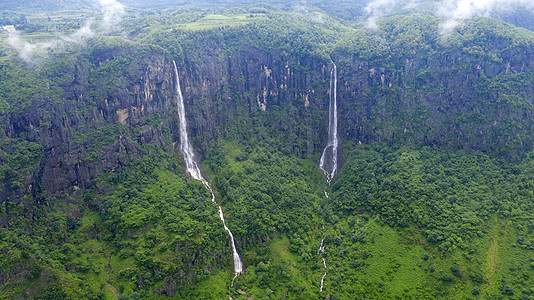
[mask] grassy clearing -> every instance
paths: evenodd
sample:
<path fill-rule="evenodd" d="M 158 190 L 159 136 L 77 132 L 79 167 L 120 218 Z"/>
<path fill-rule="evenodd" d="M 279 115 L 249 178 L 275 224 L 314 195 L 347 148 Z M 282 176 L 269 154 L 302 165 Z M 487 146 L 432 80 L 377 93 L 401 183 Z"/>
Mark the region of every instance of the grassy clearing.
<path fill-rule="evenodd" d="M 266 18 L 265 14 L 240 14 L 231 16 L 227 16 L 218 14 L 212 14 L 204 17 L 195 22 L 184 24 L 180 24 L 178 27 L 182 29 L 193 30 L 203 30 L 223 27 L 230 26 L 235 26 L 244 25 L 252 21 Z"/>
<path fill-rule="evenodd" d="M 249 299 L 249 297 L 261 297 L 269 294 L 274 299 L 292 299 L 295 297 L 302 297 L 306 295 L 317 295 L 319 288 L 317 277 L 320 271 L 322 276 L 322 269 L 310 266 L 299 259 L 297 254 L 290 251 L 290 239 L 286 236 L 276 234 L 266 246 L 268 252 L 265 252 L 259 247 L 250 250 L 243 254 L 249 260 L 262 260 L 255 266 L 250 264 L 244 271 L 244 273 L 235 280 L 234 286 L 231 290 L 231 296 L 235 299 Z M 264 285 L 268 281 L 272 282 L 269 286 Z"/>
<path fill-rule="evenodd" d="M 325 284 L 325 291 L 338 298 L 357 297 L 366 297 L 376 299 L 424 299 L 432 297 L 454 299 L 473 299 L 477 298 L 471 291 L 476 290 L 481 291 L 487 283 L 484 277 L 486 273 L 484 268 L 487 254 L 490 252 L 491 234 L 486 235 L 475 241 L 473 247 L 478 250 L 469 254 L 459 249 L 444 254 L 426 241 L 417 228 L 392 228 L 373 218 L 366 221 L 364 216 L 362 221 L 342 221 L 335 225 L 334 233 L 338 236 L 326 244 L 328 272 Z M 495 273 L 499 272 L 498 263 Z M 345 238 L 347 234 L 353 238 Z"/>
<path fill-rule="evenodd" d="M 493 229 L 491 233 L 492 236 L 486 256 L 486 264 L 485 268 L 487 281 L 484 289 L 480 295 L 480 299 L 494 299 L 499 298 L 522 299 L 530 299 L 534 293 L 534 279 L 530 275 L 534 268 L 532 251 L 525 251 L 518 242 L 523 235 L 522 231 L 523 227 L 521 223 L 511 218 L 501 219 L 495 216 L 491 220 L 490 225 Z"/>
<path fill-rule="evenodd" d="M 487 272 L 487 281 L 488 281 L 487 285 L 481 293 L 481 299 L 487 294 L 495 294 L 495 286 L 494 281 L 495 277 L 495 273 L 498 260 L 499 250 L 499 225 L 496 217 L 492 218 L 493 229 L 492 236 L 490 246 L 487 255 L 486 265 L 487 269 L 486 274 Z"/>
<path fill-rule="evenodd" d="M 185 287 L 180 293 L 175 296 L 178 299 L 184 299 L 187 297 L 190 299 L 228 299 L 227 292 L 228 285 L 230 284 L 233 276 L 232 270 L 221 270 L 211 274 L 206 280 L 201 281 L 194 286 Z"/>
<path fill-rule="evenodd" d="M 373 232 L 378 233 L 374 239 L 375 243 L 371 243 L 368 249 L 372 254 L 368 261 L 368 267 L 363 270 L 364 276 L 366 276 L 372 281 L 378 282 L 383 280 L 388 283 L 384 287 L 387 293 L 399 298 L 404 293 L 406 283 L 409 282 L 419 285 L 416 287 L 423 287 L 425 277 L 423 257 L 425 250 L 420 246 L 409 245 L 404 243 L 398 233 L 391 228 L 378 226 L 375 222 L 370 222 L 368 225 L 369 230 Z"/>
<path fill-rule="evenodd" d="M 357 241 L 346 239 L 338 245 L 330 243 L 326 245 L 326 251 L 331 259 L 327 259 L 328 271 L 325 284 L 325 290 L 341 297 L 368 294 L 372 288 L 375 296 L 385 298 L 400 298 L 417 295 L 414 291 L 426 289 L 430 270 L 436 259 L 436 255 L 429 255 L 429 259 L 425 261 L 423 257 L 427 251 L 422 245 L 414 244 L 406 241 L 398 231 L 388 226 L 383 226 L 371 219 L 362 226 L 359 231 L 362 237 Z M 338 232 L 350 232 L 355 225 L 350 226 L 344 221 L 336 226 Z"/>

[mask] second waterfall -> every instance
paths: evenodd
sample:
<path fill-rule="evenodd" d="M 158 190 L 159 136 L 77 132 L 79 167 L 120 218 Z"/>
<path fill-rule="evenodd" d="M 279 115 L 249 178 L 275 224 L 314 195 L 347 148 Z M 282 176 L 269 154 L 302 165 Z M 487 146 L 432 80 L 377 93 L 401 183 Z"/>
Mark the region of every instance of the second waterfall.
<path fill-rule="evenodd" d="M 326 175 L 328 183 L 330 182 L 336 174 L 338 165 L 337 161 L 338 157 L 338 142 L 337 127 L 338 123 L 337 116 L 337 68 L 334 62 L 332 62 L 333 66 L 330 78 L 330 90 L 329 113 L 328 136 L 327 144 L 323 151 L 320 161 L 320 167 Z"/>
<path fill-rule="evenodd" d="M 191 176 L 193 178 L 202 182 L 209 191 L 212 197 L 212 202 L 216 204 L 218 208 L 218 212 L 219 216 L 222 221 L 225 230 L 228 234 L 230 238 L 234 265 L 234 272 L 236 276 L 242 272 L 242 262 L 236 249 L 233 235 L 225 223 L 223 212 L 221 206 L 216 203 L 214 191 L 209 182 L 202 176 L 199 165 L 195 159 L 193 149 L 188 137 L 187 128 L 187 120 L 185 114 L 185 109 L 180 84 L 178 71 L 175 62 L 173 61 L 175 76 L 175 95 L 178 112 L 178 116 L 180 124 L 180 149 L 185 161 L 186 166 L 186 170 Z"/>

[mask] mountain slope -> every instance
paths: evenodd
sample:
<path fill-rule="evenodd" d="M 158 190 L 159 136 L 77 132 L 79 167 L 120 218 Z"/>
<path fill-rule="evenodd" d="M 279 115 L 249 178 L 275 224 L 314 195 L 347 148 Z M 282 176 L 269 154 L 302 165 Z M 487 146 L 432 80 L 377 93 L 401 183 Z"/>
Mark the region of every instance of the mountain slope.
<path fill-rule="evenodd" d="M 35 69 L 8 55 L 1 61 L 0 88 L 0 181 L 2 270 L 0 284 L 1 297 L 18 298 L 23 290 L 33 297 L 54 298 L 112 298 L 115 291 L 124 297 L 233 298 L 245 297 L 308 298 L 401 297 L 426 298 L 531 296 L 532 203 L 532 124 L 534 33 L 488 18 L 473 19 L 446 39 L 438 34 L 439 19 L 427 16 L 395 16 L 381 20 L 377 31 L 351 28 L 326 15 L 309 12 L 287 12 L 265 9 L 255 15 L 230 14 L 225 10 L 204 10 L 170 11 L 125 22 L 131 41 L 116 37 L 100 37 L 56 51 Z M 180 158 L 172 60 L 177 62 L 193 146 L 201 157 L 204 174 L 211 180 L 245 264 L 245 272 L 232 283 L 231 252 L 217 212 L 202 184 L 186 177 Z M 331 59 L 338 65 L 339 136 L 341 140 L 343 169 L 329 186 L 316 164 L 326 143 Z M 320 280 L 326 270 L 324 289 L 320 292 Z M 319 254 L 322 239 L 326 250 Z"/>

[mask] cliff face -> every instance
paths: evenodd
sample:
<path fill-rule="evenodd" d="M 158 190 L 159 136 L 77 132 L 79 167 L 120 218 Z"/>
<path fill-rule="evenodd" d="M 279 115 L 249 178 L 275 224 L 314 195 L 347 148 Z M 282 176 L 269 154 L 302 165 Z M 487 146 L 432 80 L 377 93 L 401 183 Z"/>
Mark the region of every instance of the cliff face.
<path fill-rule="evenodd" d="M 532 107 L 514 102 L 516 94 L 525 99 L 534 97 L 534 91 L 527 79 L 534 64 L 534 51 L 530 47 L 509 45 L 498 39 L 494 44 L 460 49 L 435 49 L 428 53 L 396 53 L 395 57 L 366 59 L 347 51 L 338 51 L 332 56 L 338 67 L 339 134 L 343 142 L 367 143 L 378 142 L 397 145 L 442 146 L 452 149 L 477 150 L 516 155 L 532 148 Z M 172 61 L 162 53 L 152 52 L 139 57 L 135 48 L 93 51 L 87 62 L 81 61 L 68 68 L 61 85 L 64 93 L 60 101 L 45 101 L 43 105 L 30 106 L 21 114 L 10 114 L 4 120 L 6 138 L 22 136 L 43 146 L 43 155 L 38 168 L 24 180 L 25 188 L 36 196 L 43 190 L 50 194 L 74 187 L 87 187 L 95 175 L 103 170 L 113 170 L 143 155 L 142 145 L 152 145 L 172 152 L 172 143 L 178 140 L 174 107 Z M 184 60 L 178 63 L 189 126 L 195 149 L 203 154 L 217 137 L 242 128 L 237 137 L 252 126 L 266 126 L 298 156 L 309 157 L 323 149 L 327 137 L 330 62 L 312 56 L 284 55 L 277 51 L 262 49 L 245 44 L 227 49 L 221 42 L 205 41 L 198 45 L 199 51 L 186 52 Z M 12 191 L 6 191 L 4 198 L 16 198 Z M 113 62 L 126 59 L 123 66 L 114 66 Z M 487 53 L 499 53 L 496 58 Z"/>
<path fill-rule="evenodd" d="M 534 92 L 526 80 L 522 86 L 515 85 L 515 90 L 505 87 L 502 82 L 516 82 L 531 72 L 534 65 L 533 51 L 522 47 L 508 51 L 503 51 L 497 62 L 480 56 L 459 52 L 453 52 L 441 57 L 429 57 L 413 55 L 400 56 L 393 66 L 387 67 L 376 61 L 371 62 L 347 57 L 342 54 L 338 57 L 338 97 L 340 105 L 340 131 L 346 140 L 368 143 L 375 141 L 393 144 L 404 144 L 420 146 L 443 146 L 450 149 L 462 149 L 468 151 L 488 151 L 499 154 L 507 145 L 519 152 L 532 148 L 532 141 L 527 133 L 534 129 L 529 119 L 534 112 L 529 106 L 518 109 L 504 99 L 510 95 L 523 93 L 524 100 L 533 97 Z M 526 138 L 523 143 L 509 144 L 511 134 L 518 134 Z M 515 118 L 525 121 L 520 125 L 510 125 L 508 121 Z"/>
<path fill-rule="evenodd" d="M 24 215 L 23 220 L 42 220 L 40 213 L 50 206 L 46 200 L 56 196 L 77 208 L 65 213 L 64 228 L 60 228 L 61 220 L 44 220 L 43 236 L 56 230 L 58 238 L 47 243 L 67 243 L 67 230 L 72 235 L 85 232 L 90 239 L 114 244 L 111 251 L 127 249 L 122 255 L 126 258 L 136 255 L 137 263 L 153 271 L 153 276 L 137 274 L 136 285 L 140 287 L 164 280 L 164 285 L 152 291 L 173 296 L 180 287 L 193 284 L 214 268 L 231 265 L 229 248 L 222 242 L 228 238 L 221 227 L 204 236 L 205 229 L 219 221 L 207 218 L 200 221 L 196 213 L 216 217 L 215 209 L 210 213 L 199 190 L 204 188 L 191 182 L 176 182 L 174 186 L 188 192 L 172 194 L 167 192 L 167 178 L 154 182 L 150 193 L 144 194 L 128 186 L 107 204 L 91 199 L 81 205 L 79 196 L 100 197 L 108 192 L 104 186 L 92 190 L 97 174 L 122 169 L 153 150 L 175 155 L 175 145 L 179 140 L 174 98 L 174 72 L 171 58 L 160 48 L 127 45 L 112 46 L 100 45 L 69 60 L 56 70 L 46 66 L 39 73 L 51 81 L 34 101 L 2 115 L 0 137 L 0 226 L 31 229 L 26 223 L 14 225 L 19 213 Z M 421 42 L 415 48 L 387 46 L 369 55 L 350 48 L 336 48 L 331 55 L 338 68 L 339 133 L 341 145 L 377 142 L 395 146 L 432 146 L 455 150 L 483 151 L 513 159 L 532 149 L 534 87 L 532 80 L 534 57 L 532 42 L 492 36 L 486 40 L 470 40 L 458 46 L 443 46 L 437 41 Z M 198 39 L 194 45 L 195 51 L 184 51 L 183 59 L 177 61 L 191 137 L 196 151 L 202 156 L 208 153 L 211 143 L 221 138 L 235 143 L 257 133 L 273 135 L 286 152 L 302 157 L 318 156 L 326 144 L 331 61 L 317 56 L 273 50 L 244 41 L 227 46 L 224 39 Z M 153 236 L 166 224 L 169 237 L 161 248 L 173 250 L 168 268 L 132 246 L 132 240 L 144 235 L 147 229 L 154 229 Z M 86 205 L 92 213 L 98 211 L 101 219 L 77 232 L 76 223 Z M 236 238 L 240 249 L 250 248 L 267 240 L 269 235 L 242 235 Z M 0 275 L 0 285 L 14 278 L 22 280 L 28 267 L 20 265 Z M 157 208 L 167 214 L 148 216 L 157 209 L 148 209 L 153 192 L 156 197 L 180 206 L 171 211 L 163 200 Z M 122 237 L 114 221 L 138 209 L 139 213 L 123 218 L 132 221 Z M 255 223 L 247 212 L 233 215 L 230 209 L 225 211 L 232 220 L 245 216 L 243 223 Z M 167 175 L 178 172 L 178 163 L 170 162 Z M 121 173 L 108 177 L 122 184 Z M 105 216 L 112 213 L 119 217 L 108 222 Z M 146 248 L 151 248 L 155 239 L 147 239 Z M 79 268 L 80 261 L 72 262 L 71 269 Z M 56 91 L 57 97 L 48 96 L 49 91 Z M 140 202 L 128 203 L 130 196 Z M 187 234 L 190 239 L 176 239 Z M 383 44 L 394 44 L 392 38 Z M 154 160 L 142 162 L 150 166 Z M 233 183 L 238 185 L 240 174 Z"/>
<path fill-rule="evenodd" d="M 328 105 L 327 94 L 329 66 L 323 62 L 314 58 L 293 56 L 283 57 L 277 51 L 268 51 L 250 46 L 245 46 L 229 54 L 222 51 L 221 45 L 212 45 L 212 47 L 201 47 L 203 51 L 187 54 L 180 75 L 184 77 L 183 90 L 191 128 L 192 136 L 196 138 L 198 149 L 205 150 L 208 142 L 214 139 L 217 127 L 241 118 L 249 118 L 255 115 L 266 115 L 273 111 L 277 112 L 276 119 L 270 123 L 271 129 L 285 135 L 289 133 L 297 134 L 294 138 L 287 141 L 295 153 L 302 156 L 311 155 L 322 148 L 319 137 L 326 116 L 322 117 L 324 110 Z"/>
<path fill-rule="evenodd" d="M 452 50 L 447 48 L 414 54 L 398 53 L 392 58 L 363 59 L 356 54 L 340 51 L 333 56 L 338 68 L 339 134 L 343 142 L 369 143 L 376 142 L 401 145 L 428 146 L 443 146 L 452 150 L 481 151 L 515 156 L 531 149 L 533 143 L 529 133 L 533 128 L 530 120 L 534 112 L 528 105 L 518 108 L 508 98 L 518 94 L 525 100 L 534 96 L 534 92 L 527 79 L 534 65 L 534 53 L 531 48 L 519 46 L 511 47 L 505 41 L 497 40 L 493 45 Z M 237 119 L 263 115 L 271 127 L 291 148 L 296 155 L 308 157 L 322 150 L 326 142 L 328 105 L 330 62 L 311 57 L 283 56 L 277 52 L 245 46 L 232 52 L 222 51 L 223 45 L 208 43 L 199 47 L 201 51 L 187 54 L 181 72 L 184 79 L 184 92 L 192 134 L 195 138 L 197 149 L 205 150 L 208 142 L 213 140 L 218 128 Z M 504 82 L 523 82 L 512 87 Z M 489 57 L 488 52 L 498 53 L 498 57 Z M 516 134 L 522 136 L 521 142 L 515 139 Z M 511 123 L 516 118 L 521 121 Z"/>
<path fill-rule="evenodd" d="M 60 88 L 65 91 L 60 99 L 49 99 L 33 104 L 20 113 L 12 113 L 4 117 L 5 139 L 24 137 L 28 140 L 42 145 L 43 153 L 37 168 L 24 179 L 25 188 L 35 196 L 45 190 L 49 195 L 67 189 L 88 187 L 94 175 L 105 170 L 113 170 L 143 155 L 141 147 L 148 144 L 164 148 L 173 142 L 167 129 L 173 121 L 171 112 L 174 105 L 172 90 L 174 83 L 170 60 L 162 53 L 152 53 L 142 57 L 134 58 L 137 49 L 117 49 L 108 51 L 94 52 L 88 61 L 80 61 L 65 70 Z M 106 74 L 101 67 L 125 56 L 133 58 L 124 69 Z M 5 202 L 7 198 L 16 199 L 24 192 L 20 190 L 12 190 L 3 195 Z M 148 124 L 150 118 L 158 114 L 167 115 L 163 122 Z M 108 80 L 119 81 L 114 87 L 105 87 Z"/>
<path fill-rule="evenodd" d="M 95 184 L 95 176 L 104 173 L 116 174 L 132 171 L 135 160 L 162 151 L 171 156 L 175 155 L 174 142 L 179 141 L 174 93 L 175 80 L 171 60 L 161 49 L 131 46 L 97 49 L 78 58 L 75 64 L 60 68 L 57 74 L 47 73 L 51 77 L 58 76 L 57 86 L 49 86 L 63 91 L 58 99 L 40 97 L 18 113 L 13 112 L 2 115 L 4 129 L 0 137 L 0 204 L 0 226 L 9 229 L 16 228 L 25 229 L 32 238 L 39 236 L 51 248 L 63 243 L 76 243 L 71 239 L 86 239 L 96 243 L 114 240 L 117 248 L 110 249 L 103 245 L 100 254 L 110 250 L 115 257 L 119 250 L 129 248 L 132 238 L 145 233 L 152 226 L 163 226 L 171 221 L 151 223 L 144 214 L 140 219 L 143 223 L 121 231 L 117 230 L 117 224 L 104 224 L 105 217 L 102 209 L 114 204 L 120 205 L 121 215 L 129 212 L 121 209 L 128 206 L 128 196 L 121 195 L 119 202 L 106 201 L 108 194 L 115 192 L 108 187 Z M 161 249 L 171 252 L 172 262 L 166 260 L 153 263 L 152 257 L 144 258 L 143 274 L 136 276 L 139 289 L 150 285 L 155 272 L 166 284 L 153 292 L 173 296 L 179 288 L 197 282 L 204 274 L 202 270 L 208 270 L 227 263 L 232 256 L 224 243 L 226 236 L 222 226 L 218 226 L 215 209 L 209 205 L 204 214 L 215 229 L 203 227 L 202 237 L 216 245 L 184 239 L 172 240 Z M 40 277 L 41 291 L 58 280 L 56 275 L 52 280 L 49 273 L 55 271 L 49 265 L 26 258 L 17 260 L 10 256 L 2 264 L 3 270 L 0 274 L 0 286 Z M 99 213 L 96 222 L 76 232 L 86 209 Z M 194 197 L 184 192 L 171 202 L 196 200 L 201 205 L 210 200 L 198 194 Z M 32 161 L 18 165 L 11 162 L 20 152 L 31 153 L 36 151 Z M 176 232 L 182 229 L 183 211 L 174 208 L 172 219 L 178 220 L 169 231 Z M 86 269 L 78 261 L 65 263 L 65 271 L 85 273 Z M 141 186 L 126 186 L 127 191 L 137 194 Z M 189 194 L 198 193 L 198 189 L 191 183 Z M 35 223 L 30 225 L 20 224 L 30 219 Z M 181 170 L 176 166 L 166 172 Z M 171 197 L 158 195 L 158 200 Z M 149 166 L 144 172 L 154 172 Z M 202 217 L 194 222 L 206 222 Z M 56 213 L 65 217 L 54 218 Z M 33 295 L 38 292 L 28 288 Z M 47 72 L 45 65 L 42 72 Z"/>

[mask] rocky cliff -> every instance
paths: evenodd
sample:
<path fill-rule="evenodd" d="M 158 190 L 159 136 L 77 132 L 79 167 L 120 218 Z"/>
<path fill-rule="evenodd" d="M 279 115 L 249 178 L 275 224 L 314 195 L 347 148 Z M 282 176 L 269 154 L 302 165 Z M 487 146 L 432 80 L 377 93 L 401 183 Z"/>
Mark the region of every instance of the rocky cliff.
<path fill-rule="evenodd" d="M 23 111 L 9 113 L 4 116 L 3 121 L 5 130 L 3 140 L 23 138 L 42 146 L 43 152 L 38 166 L 23 179 L 24 189 L 38 199 L 42 192 L 51 195 L 63 190 L 85 188 L 89 186 L 93 177 L 104 170 L 110 171 L 127 164 L 143 155 L 142 145 L 151 145 L 172 151 L 173 131 L 168 129 L 176 125 L 172 112 L 174 105 L 172 90 L 174 82 L 171 66 L 171 61 L 162 51 L 155 48 L 143 49 L 131 46 L 127 48 L 105 49 L 97 49 L 67 66 L 57 74 L 48 74 L 59 78 L 57 86 L 51 87 L 63 91 L 58 100 L 44 97 L 26 106 Z M 8 188 L 2 195 L 0 201 L 20 199 L 24 191 Z M 153 122 L 159 118 L 162 122 Z"/>
<path fill-rule="evenodd" d="M 175 112 L 173 58 L 177 61 L 191 137 L 196 151 L 204 161 L 218 142 L 244 142 L 262 135 L 286 156 L 317 157 L 326 144 L 331 58 L 338 66 L 339 133 L 341 145 L 378 143 L 391 146 L 440 147 L 453 150 L 480 151 L 513 160 L 532 150 L 534 38 L 532 33 L 490 19 L 480 19 L 444 41 L 438 34 L 438 22 L 432 18 L 417 16 L 386 19 L 377 32 L 348 29 L 346 34 L 329 44 L 314 47 L 328 49 L 328 57 L 312 51 L 315 39 L 304 39 L 292 51 L 294 36 L 279 38 L 244 27 L 203 31 L 164 40 L 183 45 L 183 53 L 170 53 L 156 46 L 142 46 L 119 39 L 95 39 L 90 47 L 56 55 L 36 70 L 23 66 L 19 75 L 8 65 L 0 65 L 2 70 L 22 78 L 18 81 L 0 77 L 1 82 L 15 82 L 4 89 L 15 95 L 17 88 L 29 90 L 27 97 L 13 97 L 7 102 L 0 98 L 2 122 L 0 130 L 0 189 L 1 227 L 24 228 L 33 239 L 35 229 L 43 230 L 34 243 L 36 248 L 69 243 L 69 236 L 86 236 L 104 249 L 136 266 L 135 270 L 115 266 L 113 272 L 123 280 L 161 294 L 174 295 L 178 289 L 196 282 L 219 266 L 229 266 L 231 256 L 223 241 L 227 238 L 218 221 L 202 186 L 184 179 L 177 160 L 178 124 Z M 250 207 L 222 203 L 230 219 L 228 224 L 242 230 L 235 232 L 239 249 L 251 249 L 268 240 L 278 228 L 273 225 L 262 233 L 250 233 L 233 222 L 254 224 Z M 262 184 L 263 194 L 254 194 L 252 204 L 271 213 L 278 209 L 279 197 L 289 206 L 295 205 L 294 199 L 281 196 Z M 29 279 L 28 270 L 37 264 L 32 259 L 28 266 L 16 265 L 20 259 L 13 250 L 11 271 L 2 273 L 0 285 L 10 281 L 4 278 Z M 88 261 L 101 259 L 105 251 L 92 256 L 86 262 L 53 253 L 69 270 L 84 273 L 91 267 Z M 213 175 L 236 192 L 241 180 L 248 176 L 248 164 L 239 172 Z M 265 144 L 260 151 L 251 155 L 250 160 L 261 165 L 275 162 L 280 157 L 271 157 Z M 156 164 L 154 156 L 133 166 L 136 160 L 160 152 L 169 162 L 159 173 L 149 168 Z M 113 188 L 97 182 L 101 173 L 116 184 Z M 240 162 L 249 160 L 248 152 L 230 158 Z M 63 220 L 46 214 L 55 209 L 62 212 Z M 23 237 L 9 246 L 15 249 L 25 246 Z M 37 88 L 23 79 L 33 73 Z M 219 197 L 235 201 L 221 187 Z M 128 179 L 136 188 L 119 186 Z M 150 184 L 130 178 L 146 176 Z M 84 216 L 86 224 L 79 229 L 77 223 Z M 32 228 L 28 220 L 36 222 L 38 228 Z M 289 173 L 296 176 L 300 171 L 292 169 Z M 79 243 L 79 249 L 93 248 Z M 4 101 L 12 106 L 6 111 Z M 38 240 L 53 235 L 49 240 Z"/>
<path fill-rule="evenodd" d="M 345 46 L 337 47 L 332 56 L 338 66 L 339 132 L 343 142 L 368 143 L 377 142 L 395 145 L 442 146 L 452 149 L 477 150 L 506 155 L 519 155 L 532 148 L 531 136 L 533 109 L 524 102 L 534 97 L 534 91 L 528 81 L 522 80 L 531 75 L 534 58 L 531 35 L 510 27 L 496 21 L 480 19 L 475 30 L 462 32 L 461 45 L 441 44 L 437 35 L 422 36 L 422 41 L 411 47 L 395 48 L 393 37 L 385 36 L 384 48 L 370 56 Z M 178 138 L 174 111 L 172 59 L 154 47 L 149 50 L 131 46 L 113 49 L 97 48 L 65 69 L 59 86 L 64 92 L 58 102 L 48 99 L 26 107 L 23 113 L 11 113 L 4 118 L 5 136 L 9 138 L 24 137 L 43 146 L 43 154 L 37 169 L 24 179 L 24 185 L 35 196 L 44 191 L 49 195 L 68 188 L 88 187 L 94 175 L 103 170 L 113 170 L 143 155 L 142 145 L 151 145 L 171 151 Z M 178 64 L 194 148 L 202 154 L 218 136 L 231 135 L 243 138 L 251 126 L 265 127 L 270 134 L 278 135 L 297 156 L 309 157 L 321 151 L 326 139 L 330 62 L 322 58 L 297 54 L 284 54 L 275 49 L 261 48 L 245 42 L 229 47 L 221 40 L 206 39 L 194 44 L 197 51 L 186 51 Z M 415 17 L 407 24 L 397 25 L 397 30 L 422 20 Z M 6 191 L 3 201 L 8 197 L 14 198 L 14 191 Z M 482 43 L 480 35 L 484 35 L 493 43 Z M 363 42 L 355 37 L 354 44 Z"/>
<path fill-rule="evenodd" d="M 345 142 L 367 143 L 378 142 L 393 145 L 438 146 L 469 151 L 481 151 L 508 156 L 515 156 L 531 149 L 533 141 L 528 133 L 533 129 L 530 120 L 534 112 L 528 105 L 517 110 L 510 98 L 518 93 L 523 102 L 534 97 L 534 91 L 527 80 L 534 64 L 534 53 L 531 46 L 532 34 L 490 19 L 478 19 L 472 27 L 445 43 L 437 34 L 437 23 L 431 22 L 429 26 L 434 26 L 435 33 L 424 36 L 414 33 L 410 38 L 420 41 L 411 48 L 398 45 L 392 36 L 380 37 L 387 39 L 374 42 L 385 47 L 370 56 L 358 51 L 358 44 L 354 48 L 339 46 L 332 55 L 338 66 L 339 133 Z M 211 40 L 200 44 L 197 51 L 186 52 L 181 72 L 185 79 L 185 96 L 197 149 L 205 150 L 210 141 L 214 140 L 216 129 L 243 117 L 263 116 L 271 129 L 289 144 L 296 155 L 308 157 L 321 150 L 326 140 L 330 61 L 313 56 L 285 55 L 279 51 L 259 48 L 242 42 L 239 47 L 226 47 L 224 43 Z M 391 30 L 409 30 L 405 26 L 423 27 L 428 18 L 414 17 L 409 24 L 402 24 Z M 513 88 L 504 82 L 521 83 Z M 355 44 L 370 41 L 354 39 Z"/>

